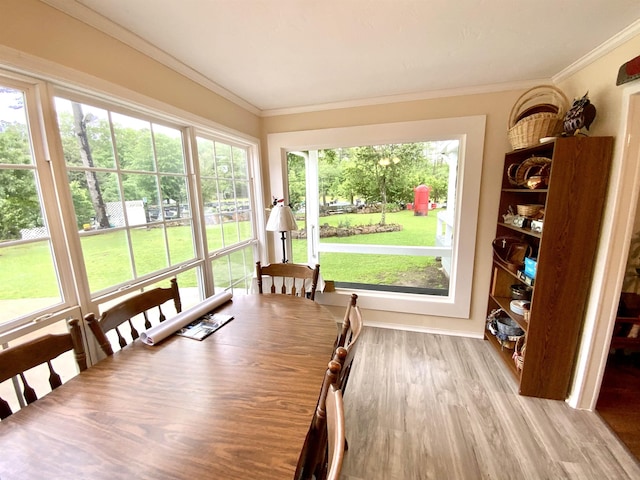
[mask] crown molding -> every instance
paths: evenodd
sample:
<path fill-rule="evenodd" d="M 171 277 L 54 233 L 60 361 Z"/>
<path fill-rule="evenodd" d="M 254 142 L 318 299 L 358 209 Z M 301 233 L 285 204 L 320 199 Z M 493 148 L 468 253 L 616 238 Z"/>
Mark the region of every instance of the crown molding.
<path fill-rule="evenodd" d="M 393 95 L 331 103 L 279 109 L 263 110 L 261 116 L 266 117 L 315 112 L 338 109 L 397 103 L 408 102 L 440 98 L 472 95 L 492 93 L 504 91 L 526 89 L 531 88 L 538 85 L 550 83 L 552 79 L 547 78 L 543 79 L 538 79 L 514 82 L 510 82 L 469 87 L 428 91 L 405 94 Z"/>
<path fill-rule="evenodd" d="M 537 85 L 551 83 L 557 84 L 584 68 L 593 62 L 640 33 L 640 18 L 630 25 L 581 58 L 550 78 L 470 87 L 465 87 L 368 98 L 286 108 L 262 110 L 179 61 L 170 55 L 134 34 L 79 3 L 66 0 L 40 0 L 44 3 L 95 28 L 133 48 L 252 113 L 261 117 L 266 117 L 317 112 L 322 111 L 406 102 L 448 97 L 462 96 L 530 88 Z"/>
<path fill-rule="evenodd" d="M 62 0 L 40 0 L 44 3 L 110 36 L 199 84 L 226 99 L 254 114 L 260 116 L 262 111 L 252 104 L 216 83 L 145 40 L 111 21 L 85 6 L 74 1 Z"/>
<path fill-rule="evenodd" d="M 30 81 L 36 79 L 49 82 L 58 88 L 69 89 L 81 94 L 93 96 L 105 101 L 115 103 L 125 108 L 133 107 L 173 122 L 182 122 L 186 121 L 196 127 L 206 129 L 214 129 L 219 136 L 233 141 L 258 145 L 259 139 L 248 134 L 182 109 L 108 81 L 54 62 L 0 44 L 0 68 L 15 75 L 23 81 Z"/>
<path fill-rule="evenodd" d="M 630 25 L 573 63 L 552 77 L 553 83 L 558 83 L 568 78 L 586 67 L 595 61 L 611 52 L 616 48 L 626 42 L 640 33 L 640 18 Z"/>

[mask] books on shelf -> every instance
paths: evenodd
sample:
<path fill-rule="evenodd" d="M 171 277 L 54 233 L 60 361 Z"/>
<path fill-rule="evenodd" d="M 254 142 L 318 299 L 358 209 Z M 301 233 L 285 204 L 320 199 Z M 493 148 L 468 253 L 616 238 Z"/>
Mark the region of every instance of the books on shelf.
<path fill-rule="evenodd" d="M 198 340 L 202 340 L 210 335 L 234 318 L 232 315 L 217 313 L 210 313 L 200 317 L 179 330 L 178 330 L 177 335 Z"/>
<path fill-rule="evenodd" d="M 517 273 L 517 277 L 526 284 L 530 286 L 533 286 L 535 281 L 533 277 L 528 276 L 524 271 L 520 270 Z"/>

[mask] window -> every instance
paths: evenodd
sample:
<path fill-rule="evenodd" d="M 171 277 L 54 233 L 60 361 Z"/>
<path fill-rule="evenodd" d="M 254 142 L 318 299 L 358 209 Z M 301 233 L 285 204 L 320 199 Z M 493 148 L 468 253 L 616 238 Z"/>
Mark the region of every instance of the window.
<path fill-rule="evenodd" d="M 71 100 L 58 97 L 55 101 L 60 134 L 75 212 L 75 219 L 80 236 L 89 285 L 92 293 L 113 289 L 129 282 L 139 280 L 195 258 L 192 221 L 192 203 L 189 195 L 182 132 L 178 129 Z"/>
<path fill-rule="evenodd" d="M 291 239 L 295 262 L 321 263 L 323 280 L 335 280 L 337 294 L 324 295 L 321 300 L 338 305 L 345 303 L 338 297 L 358 288 L 358 294 L 368 297 L 367 305 L 375 309 L 466 318 L 469 314 L 483 147 L 485 117 L 479 116 L 275 134 L 268 135 L 272 192 L 289 192 L 289 199 L 304 225 L 304 232 L 291 235 L 306 238 L 303 244 Z M 414 220 L 412 213 L 405 208 L 410 202 L 409 186 L 419 187 L 428 182 L 437 201 L 431 218 L 436 227 L 422 223 L 409 235 L 387 235 L 383 233 L 330 237 L 320 233 L 326 226 L 348 228 L 355 222 L 368 226 L 369 221 L 359 222 L 356 208 L 368 208 L 379 217 L 370 223 L 387 223 L 386 219 L 403 218 L 404 224 Z M 448 284 L 433 288 L 424 280 L 417 287 L 402 277 L 402 270 L 415 272 L 429 264 L 448 269 Z M 445 169 L 449 190 L 444 194 L 429 175 Z M 382 272 L 379 267 L 380 262 L 392 267 Z M 304 196 L 299 192 L 304 182 Z M 284 170 L 288 175 L 277 175 Z"/>
<path fill-rule="evenodd" d="M 256 228 L 256 194 L 257 140 L 226 131 L 221 133 L 208 123 L 181 119 L 178 112 L 152 110 L 142 106 L 133 107 L 103 94 L 91 95 L 10 72 L 0 72 L 0 279 L 5 287 L 0 293 L 0 345 L 4 347 L 20 337 L 70 318 L 80 318 L 90 310 L 97 314 L 123 297 L 178 277 L 184 309 L 221 289 L 234 289 L 235 293 L 248 290 L 261 234 Z"/>
<path fill-rule="evenodd" d="M 256 235 L 253 220 L 255 208 L 251 192 L 251 180 L 248 148 L 235 146 L 221 140 L 197 136 L 197 143 L 205 228 L 208 248 L 208 256 L 211 262 L 216 289 L 231 289 L 238 292 L 247 292 L 250 287 L 250 282 L 254 269 L 254 250 L 257 244 Z"/>
<path fill-rule="evenodd" d="M 37 100 L 33 85 L 0 78 L 0 283 L 2 287 L 0 291 L 0 324 L 2 329 L 9 329 L 36 317 L 43 317 L 53 311 L 63 309 L 66 297 L 61 277 L 64 271 L 69 272 L 64 245 L 60 238 L 53 238 L 53 231 L 61 231 L 57 220 L 49 166 L 44 158 L 42 139 L 34 112 Z"/>
<path fill-rule="evenodd" d="M 448 296 L 451 259 L 451 240 L 459 141 L 454 140 L 366 146 L 293 153 L 287 155 L 290 204 L 302 220 L 307 206 L 318 202 L 319 230 L 295 235 L 292 241 L 294 257 L 306 261 L 306 240 L 311 234 L 318 248 L 323 276 L 334 281 L 337 287 Z M 310 170 L 317 171 L 317 177 L 301 182 L 306 177 L 305 158 Z"/>

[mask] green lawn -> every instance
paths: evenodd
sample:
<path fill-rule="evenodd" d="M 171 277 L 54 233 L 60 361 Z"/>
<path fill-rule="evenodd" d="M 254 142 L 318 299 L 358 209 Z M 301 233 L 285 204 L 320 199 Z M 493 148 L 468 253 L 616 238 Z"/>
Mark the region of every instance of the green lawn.
<path fill-rule="evenodd" d="M 413 279 L 418 282 L 427 267 L 433 267 L 437 264 L 434 257 L 335 253 L 321 253 L 321 270 L 323 278 L 343 282 L 351 282 L 388 285 L 412 285 Z M 381 233 L 343 237 L 322 238 L 320 243 L 434 246 L 437 220 L 436 212 L 430 212 L 428 216 L 414 216 L 412 210 L 386 214 L 386 223 L 403 225 L 403 230 L 398 232 Z M 380 213 L 375 214 L 345 214 L 322 217 L 320 223 L 332 226 L 347 225 L 353 226 L 374 224 L 380 221 Z M 307 239 L 293 239 L 293 261 L 302 261 L 306 260 Z"/>
<path fill-rule="evenodd" d="M 0 252 L 0 299 L 58 297 L 57 284 L 46 241 L 3 248 Z M 392 284 L 434 262 L 433 258 L 374 255 L 356 255 L 324 253 L 321 260 L 323 278 L 346 281 L 349 277 L 365 283 Z M 132 267 L 129 263 L 125 231 L 116 231 L 97 235 L 83 236 L 81 240 L 92 291 L 97 291 L 112 285 L 133 280 Z M 434 211 L 426 217 L 415 217 L 410 210 L 387 214 L 387 223 L 403 224 L 403 231 L 346 237 L 322 238 L 321 242 L 360 243 L 391 245 L 435 245 L 436 216 Z M 141 228 L 130 230 L 138 277 L 169 265 L 164 249 L 162 228 Z M 172 265 L 194 257 L 190 226 L 175 226 L 167 229 Z M 248 237 L 249 222 L 240 222 L 238 231 L 235 223 L 207 226 L 207 235 L 210 248 L 214 249 L 222 245 L 222 235 L 229 240 Z M 336 226 L 348 224 L 352 226 L 374 224 L 380 220 L 380 214 L 343 214 L 321 218 L 321 224 Z M 306 260 L 306 240 L 293 240 L 293 261 L 302 261 Z M 247 263 L 248 259 L 240 254 L 232 259 L 231 271 L 237 272 L 236 264 Z M 195 275 L 186 275 L 180 281 L 181 286 L 195 286 Z M 217 265 L 223 272 L 227 265 Z M 393 266 L 391 270 L 387 267 L 391 261 Z M 241 274 L 232 273 L 234 278 Z"/>

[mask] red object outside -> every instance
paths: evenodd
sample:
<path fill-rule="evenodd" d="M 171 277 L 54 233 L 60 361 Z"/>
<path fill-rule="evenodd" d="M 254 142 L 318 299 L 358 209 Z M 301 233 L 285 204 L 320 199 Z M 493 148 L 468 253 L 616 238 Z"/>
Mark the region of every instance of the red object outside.
<path fill-rule="evenodd" d="M 427 216 L 429 209 L 429 197 L 431 188 L 425 185 L 420 185 L 414 188 L 414 216 Z"/>

